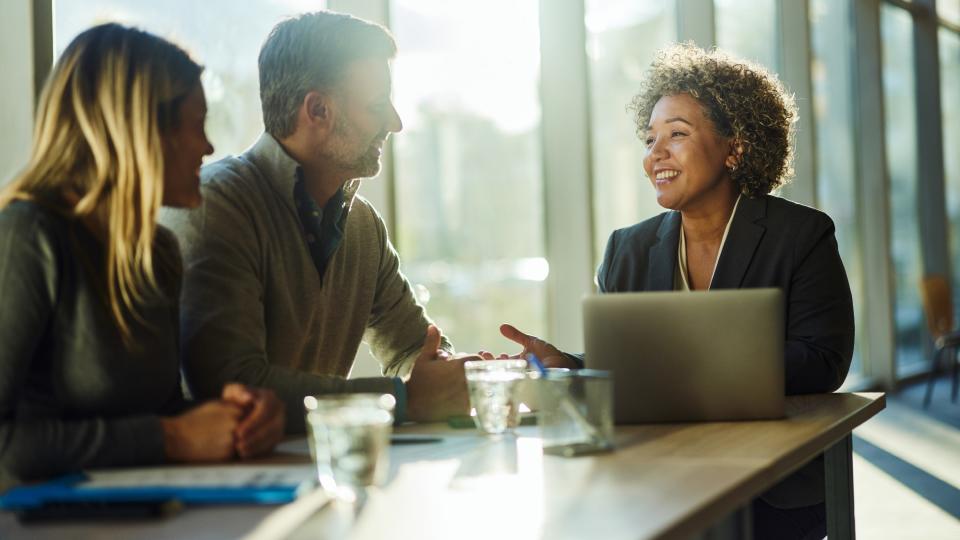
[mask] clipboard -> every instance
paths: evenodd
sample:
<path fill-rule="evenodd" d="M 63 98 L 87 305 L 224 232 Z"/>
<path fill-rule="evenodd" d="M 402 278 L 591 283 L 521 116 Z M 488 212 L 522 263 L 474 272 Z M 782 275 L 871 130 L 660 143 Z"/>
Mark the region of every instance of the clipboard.
<path fill-rule="evenodd" d="M 224 466 L 196 466 L 101 470 L 64 476 L 44 483 L 14 487 L 0 497 L 0 508 L 15 511 L 21 511 L 59 505 L 82 504 L 100 505 L 114 503 L 135 503 L 158 504 L 174 501 L 183 505 L 238 504 L 278 505 L 288 503 L 296 499 L 298 493 L 313 486 L 314 466 L 267 465 L 263 466 L 228 465 Z"/>

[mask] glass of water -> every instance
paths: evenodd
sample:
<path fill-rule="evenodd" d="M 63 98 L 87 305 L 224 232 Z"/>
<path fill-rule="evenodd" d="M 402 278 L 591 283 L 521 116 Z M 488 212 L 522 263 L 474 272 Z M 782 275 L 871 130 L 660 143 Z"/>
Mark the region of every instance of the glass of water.
<path fill-rule="evenodd" d="M 339 493 L 343 487 L 355 494 L 366 486 L 382 484 L 389 467 L 389 443 L 392 427 L 395 398 L 388 394 L 343 394 L 324 396 L 307 396 L 304 400 L 306 411 L 308 441 L 317 472 L 317 478 L 322 488 L 332 493 Z"/>
<path fill-rule="evenodd" d="M 614 446 L 613 425 L 613 385 L 610 371 L 583 369 L 564 372 L 548 370 L 547 375 L 535 381 L 539 394 L 537 417 L 544 453 L 569 457 L 612 450 Z"/>
<path fill-rule="evenodd" d="M 475 409 L 475 422 L 478 428 L 486 434 L 497 435 L 515 428 L 519 422 L 519 405 L 518 392 L 521 382 L 526 376 L 527 364 L 526 360 L 514 359 L 465 361 L 465 375 L 468 386 L 471 406 Z"/>

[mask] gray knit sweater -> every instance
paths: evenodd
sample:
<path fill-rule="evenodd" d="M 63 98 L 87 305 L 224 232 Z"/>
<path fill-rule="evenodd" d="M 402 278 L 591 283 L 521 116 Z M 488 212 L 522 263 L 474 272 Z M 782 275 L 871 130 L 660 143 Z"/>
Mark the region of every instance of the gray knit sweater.
<path fill-rule="evenodd" d="M 369 343 L 386 376 L 406 376 L 423 343 L 429 321 L 399 267 L 399 257 L 390 242 L 383 220 L 369 202 L 355 194 L 360 181 L 349 182 L 344 188 L 343 239 L 321 279 L 312 259 L 293 200 L 298 165 L 272 136 L 265 134 L 241 156 L 228 157 L 202 168 L 203 206 L 194 210 L 165 210 L 159 220 L 177 234 L 183 251 L 185 271 L 181 308 L 182 362 L 187 381 L 196 397 L 215 397 L 226 382 L 234 381 L 274 389 L 286 404 L 288 432 L 302 432 L 304 425 L 303 396 L 339 392 L 372 392 L 395 393 L 394 379 L 383 377 L 347 380 L 361 340 Z M 444 348 L 453 349 L 445 339 Z"/>
<path fill-rule="evenodd" d="M 0 210 L 0 490 L 24 480 L 38 479 L 87 468 L 155 464 L 164 461 L 163 436 L 159 416 L 178 414 L 187 406 L 181 395 L 177 353 L 177 297 L 180 280 L 179 255 L 172 234 L 158 229 L 154 253 L 163 294 L 139 306 L 144 325 L 131 321 L 133 349 L 125 347 L 105 299 L 105 247 L 81 224 L 34 202 L 16 201 Z"/>

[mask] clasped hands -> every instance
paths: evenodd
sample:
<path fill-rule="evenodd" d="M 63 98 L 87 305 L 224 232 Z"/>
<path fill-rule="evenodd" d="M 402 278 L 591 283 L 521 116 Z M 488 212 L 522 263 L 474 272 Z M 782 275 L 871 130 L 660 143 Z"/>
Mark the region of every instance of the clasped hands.
<path fill-rule="evenodd" d="M 244 459 L 259 456 L 270 452 L 284 435 L 285 407 L 272 390 L 252 387 L 237 383 L 230 383 L 225 385 L 220 399 L 205 402 L 175 417 L 161 419 L 164 436 L 164 448 L 167 460 L 177 462 L 193 462 L 222 461 L 237 456 Z"/>

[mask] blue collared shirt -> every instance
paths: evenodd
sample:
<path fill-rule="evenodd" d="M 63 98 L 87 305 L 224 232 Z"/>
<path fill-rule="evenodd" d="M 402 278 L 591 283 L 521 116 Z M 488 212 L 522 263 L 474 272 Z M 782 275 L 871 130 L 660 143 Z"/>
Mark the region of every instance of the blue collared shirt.
<path fill-rule="evenodd" d="M 294 187 L 294 200 L 312 259 L 322 281 L 328 263 L 342 242 L 343 238 L 344 197 L 342 188 L 337 190 L 322 209 L 307 192 L 304 181 L 298 169 L 298 178 Z"/>

